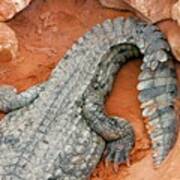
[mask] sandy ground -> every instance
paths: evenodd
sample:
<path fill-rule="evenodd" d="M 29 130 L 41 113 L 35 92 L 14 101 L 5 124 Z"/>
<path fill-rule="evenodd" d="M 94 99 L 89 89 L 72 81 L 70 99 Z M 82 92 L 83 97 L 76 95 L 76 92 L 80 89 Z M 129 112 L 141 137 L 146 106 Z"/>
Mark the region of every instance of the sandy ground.
<path fill-rule="evenodd" d="M 32 4 L 7 24 L 15 30 L 19 41 L 20 50 L 17 58 L 13 60 L 4 62 L 0 62 L 0 84 L 10 84 L 15 86 L 20 91 L 24 90 L 32 85 L 47 79 L 51 71 L 66 51 L 72 45 L 75 40 L 97 23 L 101 23 L 104 19 L 120 16 L 127 16 L 131 14 L 106 9 L 100 6 L 97 0 L 68 0 L 64 1 L 60 0 L 34 0 Z M 180 172 L 178 172 L 180 167 L 180 138 L 178 138 L 176 145 L 166 160 L 159 169 L 154 169 L 152 164 L 150 143 L 147 137 L 137 98 L 138 91 L 136 90 L 137 78 L 139 72 L 140 60 L 136 60 L 125 65 L 119 73 L 116 79 L 113 90 L 110 96 L 107 100 L 106 107 L 107 112 L 111 115 L 119 115 L 128 119 L 134 127 L 136 134 L 136 145 L 130 157 L 131 164 L 130 167 L 123 165 L 119 167 L 119 172 L 115 173 L 112 168 L 112 164 L 105 168 L 103 158 L 102 160 L 92 175 L 91 180 L 174 180 L 180 180 Z"/>

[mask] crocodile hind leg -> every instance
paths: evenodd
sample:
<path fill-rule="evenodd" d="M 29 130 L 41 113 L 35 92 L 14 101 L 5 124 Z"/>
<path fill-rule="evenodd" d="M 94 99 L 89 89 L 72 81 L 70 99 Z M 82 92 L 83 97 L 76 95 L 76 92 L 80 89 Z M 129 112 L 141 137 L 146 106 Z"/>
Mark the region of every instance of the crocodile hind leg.
<path fill-rule="evenodd" d="M 91 90 L 91 92 L 88 97 L 84 100 L 83 110 L 83 114 L 88 123 L 92 130 L 93 130 L 99 135 L 103 137 L 107 142 L 107 147 L 106 151 L 108 155 L 107 154 L 106 160 L 109 161 L 114 162 L 114 166 L 115 168 L 117 164 L 125 163 L 128 159 L 129 154 L 133 147 L 134 143 L 134 137 L 135 137 L 133 129 L 127 120 L 124 119 L 119 117 L 108 117 L 104 112 L 103 103 L 104 105 L 104 100 L 101 95 L 96 92 Z"/>
<path fill-rule="evenodd" d="M 134 144 L 134 132 L 131 126 L 128 121 L 122 118 L 118 117 L 109 117 L 105 114 L 104 109 L 104 103 L 106 95 L 111 91 L 114 79 L 114 78 L 120 67 L 123 64 L 129 59 L 140 56 L 138 49 L 134 46 L 130 44 L 124 44 L 116 46 L 111 48 L 110 52 L 107 53 L 104 60 L 100 65 L 100 68 L 90 85 L 90 86 L 84 95 L 83 114 L 89 125 L 95 132 L 104 138 L 107 142 L 107 147 L 106 151 L 108 155 L 105 160 L 114 162 L 115 168 L 119 164 L 127 161 L 130 152 Z"/>
<path fill-rule="evenodd" d="M 38 97 L 40 91 L 42 91 L 45 86 L 45 83 L 43 83 L 31 87 L 25 91 L 18 94 L 16 88 L 12 86 L 8 85 L 4 85 L 0 86 L 0 111 L 7 112 L 9 112 L 19 108 L 21 108 L 29 104 L 33 101 Z"/>

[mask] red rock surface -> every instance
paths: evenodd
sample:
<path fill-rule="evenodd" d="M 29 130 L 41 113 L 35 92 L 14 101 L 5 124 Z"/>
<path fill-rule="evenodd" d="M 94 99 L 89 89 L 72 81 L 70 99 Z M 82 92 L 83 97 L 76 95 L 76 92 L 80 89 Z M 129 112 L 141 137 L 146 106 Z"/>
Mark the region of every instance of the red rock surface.
<path fill-rule="evenodd" d="M 18 12 L 24 9 L 31 1 L 32 0 L 0 0 L 0 21 L 4 21 L 10 19 Z"/>
<path fill-rule="evenodd" d="M 167 20 L 169 21 L 165 21 L 161 22 L 158 24 L 161 30 L 165 33 L 172 50 L 173 53 L 177 60 L 180 61 L 180 26 L 178 26 L 178 25 L 175 21 Z"/>
<path fill-rule="evenodd" d="M 132 9 L 128 4 L 121 0 L 99 0 L 102 5 L 109 8 L 112 8 L 120 10 L 132 10 Z"/>
<path fill-rule="evenodd" d="M 159 1 L 155 0 L 99 0 L 102 4 L 104 6 L 111 8 L 119 9 L 120 10 L 125 9 L 123 10 L 128 10 L 128 9 L 135 12 L 139 12 L 142 16 L 148 20 L 154 23 L 157 22 L 171 18 L 173 12 L 175 9 L 174 16 L 177 17 L 177 13 L 179 16 L 179 5 L 180 3 L 175 3 L 178 1 L 176 0 L 163 0 Z M 174 9 L 171 8 L 174 6 Z"/>
<path fill-rule="evenodd" d="M 171 11 L 172 15 L 172 18 L 178 22 L 178 25 L 180 25 L 180 0 L 177 1 L 179 2 L 176 2 L 173 6 Z"/>
<path fill-rule="evenodd" d="M 14 31 L 4 23 L 1 23 L 0 21 L 0 62 L 4 62 L 9 61 L 16 57 L 18 49 L 18 42 Z"/>
<path fill-rule="evenodd" d="M 159 1 L 155 0 L 123 0 L 126 2 L 135 9 L 136 9 L 140 12 L 146 17 L 152 21 L 153 23 L 155 22 L 159 22 L 159 21 L 171 18 L 171 11 L 172 7 L 177 0 L 163 0 Z"/>
<path fill-rule="evenodd" d="M 19 52 L 16 59 L 2 63 L 0 60 L 0 83 L 14 85 L 21 91 L 36 83 L 41 82 L 48 78 L 51 71 L 68 48 L 70 48 L 74 41 L 94 25 L 101 22 L 106 19 L 123 15 L 124 16 L 128 16 L 129 14 L 103 8 L 98 2 L 97 0 L 68 0 L 64 1 L 54 0 L 38 0 L 32 2 L 32 4 L 25 10 L 8 23 L 15 31 L 19 41 Z M 122 116 L 130 120 L 136 132 L 136 145 L 130 157 L 131 164 L 130 168 L 124 165 L 120 166 L 118 174 L 113 172 L 111 164 L 109 167 L 105 167 L 103 159 L 94 172 L 90 180 L 174 180 L 179 180 L 180 178 L 179 168 L 180 158 L 180 141 L 179 137 L 176 145 L 162 166 L 157 170 L 153 168 L 151 156 L 150 143 L 147 137 L 139 107 L 139 103 L 137 99 L 137 89 L 136 91 L 137 78 L 139 71 L 140 61 L 136 60 L 124 66 L 117 76 L 112 93 L 107 100 L 106 109 L 108 113 Z"/>

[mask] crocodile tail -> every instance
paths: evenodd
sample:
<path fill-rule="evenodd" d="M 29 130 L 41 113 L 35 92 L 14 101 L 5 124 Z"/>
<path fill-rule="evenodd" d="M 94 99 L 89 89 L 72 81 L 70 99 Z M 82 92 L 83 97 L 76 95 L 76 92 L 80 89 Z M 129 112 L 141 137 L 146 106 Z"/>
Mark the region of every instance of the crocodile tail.
<path fill-rule="evenodd" d="M 148 133 L 152 143 L 153 155 L 153 160 L 156 167 L 158 167 L 165 158 L 175 143 L 176 142 L 177 124 L 175 110 L 174 105 L 174 101 L 177 93 L 176 80 L 176 75 L 172 60 L 169 58 L 168 62 L 161 63 L 154 71 L 149 68 L 143 68 L 143 69 L 139 76 L 139 83 L 137 87 L 140 92 L 139 95 L 139 100 L 141 101 L 142 115 L 148 119 L 147 127 Z"/>
<path fill-rule="evenodd" d="M 175 143 L 176 139 L 177 127 L 176 117 L 174 105 L 174 101 L 176 96 L 177 91 L 176 82 L 176 76 L 170 53 L 170 48 L 163 34 L 159 30 L 156 26 L 142 22 L 129 18 L 126 20 L 119 18 L 113 21 L 115 31 L 117 36 L 118 36 L 117 41 L 119 40 L 124 43 L 130 43 L 135 44 L 143 55 L 143 63 L 141 67 L 142 72 L 139 76 L 139 80 L 138 89 L 140 91 L 139 98 L 141 102 L 142 113 L 144 117 L 147 117 L 148 121 L 147 125 L 150 138 L 152 142 L 153 156 L 153 160 L 156 167 L 160 165 L 167 155 Z"/>

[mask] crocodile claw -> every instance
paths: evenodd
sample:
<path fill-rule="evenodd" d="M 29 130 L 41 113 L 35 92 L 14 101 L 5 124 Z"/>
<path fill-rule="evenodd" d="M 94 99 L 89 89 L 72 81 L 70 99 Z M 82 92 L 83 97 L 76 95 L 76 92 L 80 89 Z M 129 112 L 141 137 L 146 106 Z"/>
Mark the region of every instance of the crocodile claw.
<path fill-rule="evenodd" d="M 127 144 L 124 140 L 120 139 L 121 140 L 118 140 L 110 142 L 107 143 L 106 154 L 105 163 L 106 167 L 109 166 L 109 162 L 112 162 L 113 164 L 113 168 L 115 172 L 116 173 L 117 173 L 119 169 L 119 165 L 124 164 L 126 164 L 128 166 L 130 165 L 128 155 L 129 157 L 129 153 L 131 149 L 130 148 L 129 144 Z"/>

